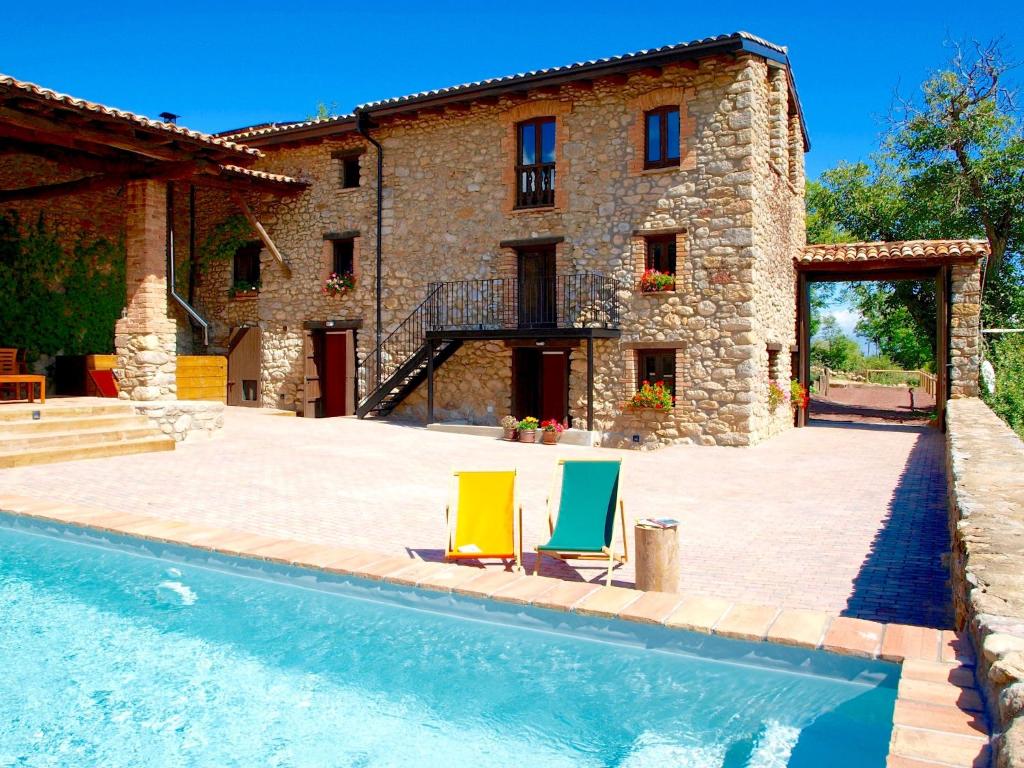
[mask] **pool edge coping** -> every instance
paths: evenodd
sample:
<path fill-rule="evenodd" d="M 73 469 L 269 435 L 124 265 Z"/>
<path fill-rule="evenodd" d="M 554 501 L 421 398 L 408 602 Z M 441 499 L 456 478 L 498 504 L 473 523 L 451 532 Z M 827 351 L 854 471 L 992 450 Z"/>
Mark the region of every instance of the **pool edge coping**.
<path fill-rule="evenodd" d="M 990 732 L 975 680 L 975 657 L 965 633 L 832 615 L 820 611 L 754 605 L 702 596 L 653 592 L 511 572 L 395 556 L 347 547 L 316 544 L 177 520 L 0 494 L 0 512 L 24 517 L 240 557 L 417 588 L 608 619 L 655 625 L 753 642 L 765 642 L 895 663 L 901 665 L 887 765 L 891 768 L 953 768 L 991 764 Z"/>

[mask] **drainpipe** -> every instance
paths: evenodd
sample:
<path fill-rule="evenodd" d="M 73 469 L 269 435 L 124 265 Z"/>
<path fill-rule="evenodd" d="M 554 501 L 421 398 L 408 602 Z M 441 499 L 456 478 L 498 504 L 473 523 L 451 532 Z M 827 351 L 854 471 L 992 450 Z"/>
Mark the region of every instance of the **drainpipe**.
<path fill-rule="evenodd" d="M 179 304 L 193 321 L 202 329 L 204 346 L 209 346 L 209 325 L 187 301 L 177 293 L 175 282 L 174 214 L 174 190 L 172 182 L 167 182 L 167 220 L 166 224 L 167 240 L 166 252 L 167 256 L 167 279 L 169 296 Z"/>
<path fill-rule="evenodd" d="M 376 148 L 377 156 L 376 193 L 376 314 L 375 322 L 376 354 L 376 384 L 380 386 L 382 374 L 382 361 L 380 351 L 382 339 L 382 227 L 383 157 L 383 147 L 377 140 L 370 135 L 371 121 L 368 113 L 361 110 L 356 110 L 356 123 L 357 131 Z"/>

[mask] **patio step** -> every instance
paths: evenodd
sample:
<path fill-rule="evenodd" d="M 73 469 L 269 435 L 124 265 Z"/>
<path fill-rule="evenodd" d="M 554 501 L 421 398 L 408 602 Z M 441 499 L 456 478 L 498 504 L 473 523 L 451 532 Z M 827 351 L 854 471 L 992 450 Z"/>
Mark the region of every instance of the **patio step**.
<path fill-rule="evenodd" d="M 12 422 L 33 421 L 32 414 L 37 411 L 41 417 L 37 421 L 65 418 L 75 418 L 106 415 L 135 415 L 131 403 L 114 400 L 105 402 L 61 404 L 59 400 L 51 400 L 45 404 L 35 403 L 0 403 L 0 424 L 5 425 Z"/>
<path fill-rule="evenodd" d="M 59 431 L 44 430 L 37 433 L 28 432 L 12 433 L 0 428 L 0 451 L 5 451 L 15 445 L 17 450 L 51 447 L 71 447 L 123 441 L 141 438 L 163 436 L 159 430 L 153 427 L 145 417 L 139 417 L 139 421 L 126 419 L 113 425 L 91 428 L 64 429 Z"/>
<path fill-rule="evenodd" d="M 49 463 L 160 451 L 174 450 L 175 444 L 173 440 L 163 435 L 104 442 L 88 445 L 76 445 L 59 447 L 51 446 L 10 451 L 0 451 L 0 468 L 7 468 Z"/>
<path fill-rule="evenodd" d="M 136 414 L 131 404 L 115 401 L 74 401 L 61 404 L 60 400 L 45 404 L 13 404 L 0 407 L 0 468 L 5 468 L 174 449 L 175 442 L 159 430 L 144 416 Z"/>

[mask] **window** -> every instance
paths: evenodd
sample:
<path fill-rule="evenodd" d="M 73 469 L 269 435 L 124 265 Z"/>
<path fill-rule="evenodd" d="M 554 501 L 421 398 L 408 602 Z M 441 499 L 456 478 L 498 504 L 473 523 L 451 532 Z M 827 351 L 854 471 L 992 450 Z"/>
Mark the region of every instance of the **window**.
<path fill-rule="evenodd" d="M 645 270 L 655 270 L 663 274 L 676 275 L 676 236 L 674 235 L 654 236 L 645 238 L 646 242 L 645 255 Z"/>
<path fill-rule="evenodd" d="M 340 275 L 352 274 L 354 271 L 354 238 L 344 238 L 332 240 L 333 253 L 332 270 L 335 274 Z"/>
<path fill-rule="evenodd" d="M 675 349 L 669 349 L 665 350 L 640 350 L 637 354 L 638 390 L 644 381 L 651 383 L 661 382 L 675 395 Z"/>
<path fill-rule="evenodd" d="M 516 208 L 524 208 L 554 206 L 555 165 L 555 120 L 552 116 L 523 122 L 517 125 L 517 148 L 516 171 L 517 182 L 516 199 Z"/>
<path fill-rule="evenodd" d="M 360 186 L 360 160 L 358 156 L 343 158 L 341 162 L 341 184 L 343 188 L 356 188 Z"/>
<path fill-rule="evenodd" d="M 236 250 L 233 262 L 233 287 L 238 290 L 254 290 L 260 287 L 260 253 L 262 245 L 260 241 L 250 241 Z"/>
<path fill-rule="evenodd" d="M 680 155 L 679 151 L 680 141 L 680 114 L 678 106 L 668 106 L 645 113 L 645 168 L 661 168 L 679 165 Z"/>
<path fill-rule="evenodd" d="M 362 152 L 359 151 L 348 150 L 332 153 L 332 158 L 339 162 L 339 183 L 342 188 L 358 188 L 361 182 L 360 169 L 360 159 Z"/>

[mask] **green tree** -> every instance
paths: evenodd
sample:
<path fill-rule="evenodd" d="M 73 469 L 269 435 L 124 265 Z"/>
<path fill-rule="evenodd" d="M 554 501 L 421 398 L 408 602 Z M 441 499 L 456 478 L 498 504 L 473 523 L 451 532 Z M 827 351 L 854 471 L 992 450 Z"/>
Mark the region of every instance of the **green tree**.
<path fill-rule="evenodd" d="M 929 76 L 916 99 L 898 99 L 894 118 L 878 152 L 865 163 L 843 163 L 822 174 L 820 181 L 807 184 L 808 240 L 825 242 L 979 237 L 988 237 L 993 252 L 986 269 L 982 317 L 986 326 L 1024 324 L 1024 265 L 1020 256 L 1024 246 L 1024 142 L 1021 115 L 1006 81 L 1007 66 L 998 46 L 976 47 L 972 58 L 966 58 L 958 47 L 946 68 Z M 927 358 L 923 345 L 934 345 L 935 303 L 934 286 L 928 282 L 858 283 L 847 296 L 865 318 L 857 329 L 898 362 L 911 368 Z"/>

